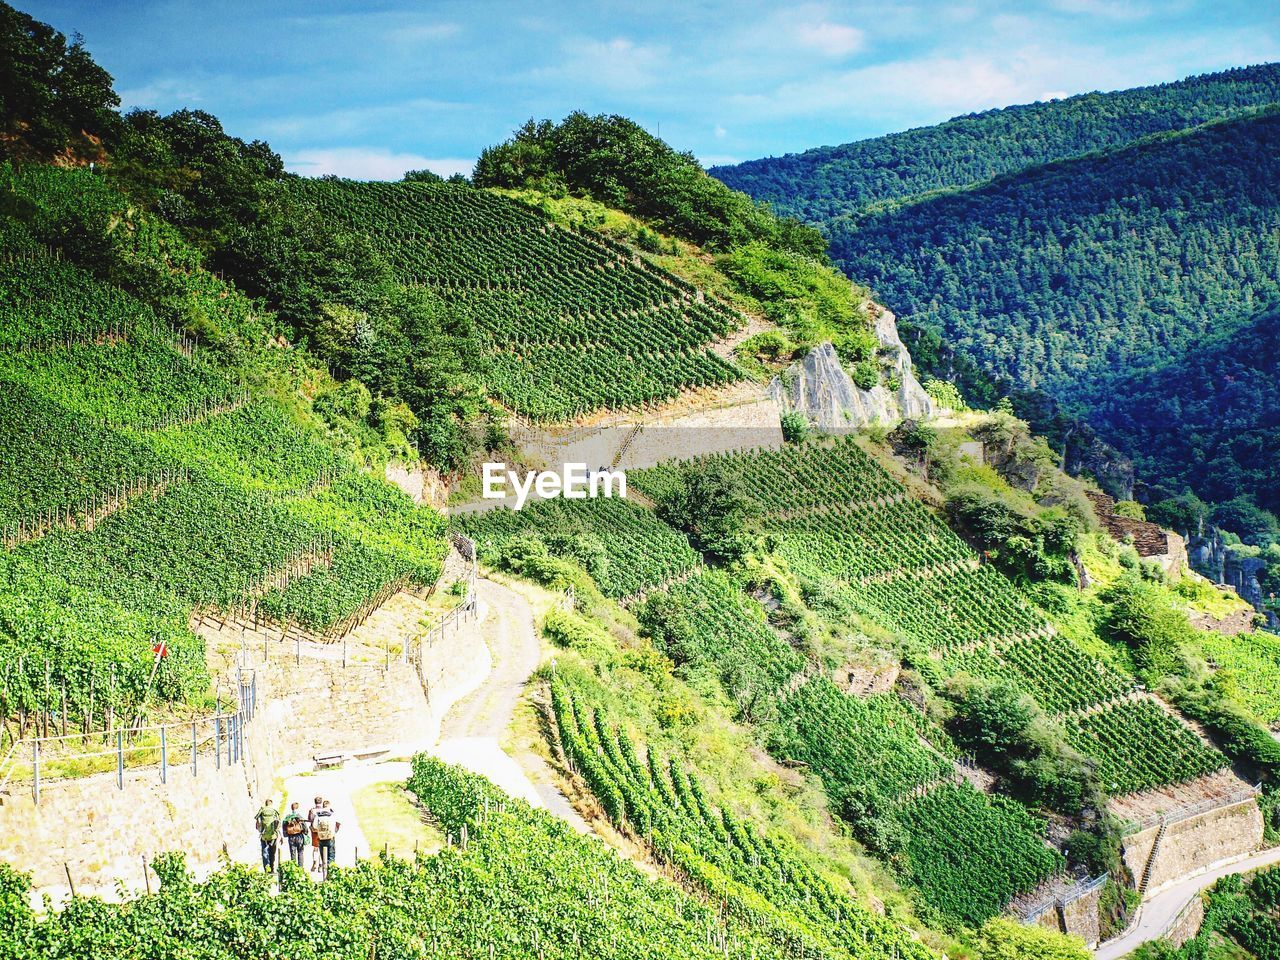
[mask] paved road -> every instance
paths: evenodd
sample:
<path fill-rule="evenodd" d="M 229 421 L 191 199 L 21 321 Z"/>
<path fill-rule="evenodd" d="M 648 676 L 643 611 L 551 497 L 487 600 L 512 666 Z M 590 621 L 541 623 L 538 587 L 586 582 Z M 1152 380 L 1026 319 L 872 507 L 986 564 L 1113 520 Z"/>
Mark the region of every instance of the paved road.
<path fill-rule="evenodd" d="M 1116 960 L 1135 950 L 1145 942 L 1159 938 L 1166 933 L 1183 909 L 1202 891 L 1224 876 L 1251 871 L 1280 861 L 1280 847 L 1276 847 L 1179 882 L 1155 895 L 1144 903 L 1138 924 L 1123 935 L 1099 946 L 1094 952 L 1096 960 Z"/>

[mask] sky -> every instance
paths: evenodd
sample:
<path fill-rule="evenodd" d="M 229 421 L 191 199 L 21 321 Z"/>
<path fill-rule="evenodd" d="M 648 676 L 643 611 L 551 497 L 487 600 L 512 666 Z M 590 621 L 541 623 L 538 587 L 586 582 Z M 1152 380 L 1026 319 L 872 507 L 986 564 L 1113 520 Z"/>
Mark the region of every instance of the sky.
<path fill-rule="evenodd" d="M 12 0 L 19 8 L 67 33 L 78 31 L 96 60 L 112 74 L 125 108 L 200 109 L 214 113 L 233 136 L 268 140 L 295 173 L 397 180 L 408 169 L 469 173 L 478 153 L 531 117 L 557 119 L 576 109 L 627 115 L 708 165 L 801 151 L 939 122 L 958 114 L 1095 90 L 1119 89 L 1280 58 L 1280 0 L 1074 0 L 761 3 L 754 0 L 686 0 L 676 3 L 360 0 Z"/>

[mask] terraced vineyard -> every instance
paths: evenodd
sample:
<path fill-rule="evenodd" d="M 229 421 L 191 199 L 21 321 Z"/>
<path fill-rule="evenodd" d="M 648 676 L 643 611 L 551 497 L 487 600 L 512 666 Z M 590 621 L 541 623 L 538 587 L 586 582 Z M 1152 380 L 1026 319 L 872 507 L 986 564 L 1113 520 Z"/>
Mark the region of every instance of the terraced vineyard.
<path fill-rule="evenodd" d="M 321 633 L 345 624 L 368 600 L 393 586 L 433 582 L 442 554 L 442 521 L 338 452 L 322 433 L 272 400 L 249 398 L 227 361 L 182 343 L 145 303 L 34 242 L 27 227 L 0 216 L 6 270 L 0 276 L 0 522 L 0 721 L 18 717 L 25 733 L 33 716 L 98 730 L 108 717 L 142 710 L 146 699 L 200 702 L 207 692 L 203 645 L 187 627 L 195 611 L 248 607 Z M 145 217 L 118 231 L 139 274 L 153 268 L 188 303 L 229 324 L 253 312 L 244 298 L 199 269 L 197 256 Z M 7 180 L 34 224 L 55 220 L 49 232 L 80 237 L 86 217 L 120 224 L 126 202 L 85 171 L 33 169 Z M 157 663 L 152 647 L 162 642 L 169 654 Z"/>
<path fill-rule="evenodd" d="M 455 528 L 474 539 L 483 556 L 493 562 L 514 536 L 537 536 L 555 552 L 571 555 L 593 554 L 588 566 L 605 596 L 623 598 L 654 587 L 695 568 L 699 559 L 686 538 L 658 520 L 653 513 L 624 499 L 599 497 L 582 500 L 553 499 L 528 502 L 520 512 L 505 508 L 453 518 Z"/>
<path fill-rule="evenodd" d="M 1029 693 L 1051 714 L 1081 709 L 1126 695 L 1133 690 L 1133 681 L 1056 636 L 1035 635 L 1004 646 L 987 645 L 948 658 L 948 663 L 953 669 L 983 678 L 1004 681 Z"/>
<path fill-rule="evenodd" d="M 508 198 L 460 184 L 366 183 L 328 180 L 295 180 L 289 188 L 316 204 L 324 214 L 368 234 L 405 283 L 428 287 L 472 319 L 488 341 L 489 390 L 507 406 L 534 419 L 561 419 L 601 407 L 618 408 L 672 399 L 683 389 L 721 385 L 739 379 L 740 373 L 706 347 L 738 325 L 737 315 L 679 279 L 639 260 L 630 251 L 594 235 L 559 228 L 537 211 Z"/>
<path fill-rule="evenodd" d="M 932 955 L 900 929 L 851 900 L 847 887 L 816 869 L 790 840 L 760 832 L 752 824 L 709 802 L 695 775 L 673 756 L 664 758 L 652 747 L 642 750 L 609 717 L 604 706 L 589 707 L 563 675 L 552 684 L 552 701 L 562 747 L 615 823 L 645 838 L 653 854 L 690 877 L 707 893 L 727 900 L 729 913 L 782 940 L 794 943 L 805 955 L 839 953 L 857 943 L 857 956 L 924 958 Z"/>
<path fill-rule="evenodd" d="M 916 880 L 926 901 L 945 914 L 976 926 L 997 913 L 1017 894 L 1034 888 L 1066 867 L 1062 855 L 1045 844 L 1045 828 L 1017 803 L 999 796 L 986 797 L 967 783 L 942 785 L 902 805 L 897 816 L 905 828 L 906 841 L 903 856 L 908 874 Z"/>
<path fill-rule="evenodd" d="M 1206 657 L 1224 677 L 1229 677 L 1238 697 L 1264 722 L 1273 727 L 1280 725 L 1280 638 L 1263 632 L 1227 637 L 1214 631 L 1205 631 L 1199 636 L 1198 645 Z"/>
<path fill-rule="evenodd" d="M 1052 630 L 1047 620 L 993 567 L 979 563 L 978 556 L 849 438 L 750 454 L 704 458 L 737 479 L 738 487 L 762 515 L 761 526 L 793 571 L 816 593 L 931 650 L 945 670 L 1005 681 L 1031 696 L 1051 715 L 1086 710 L 1130 695 L 1133 683 Z M 1221 768 L 1226 760 L 1179 721 L 1144 701 L 1136 707 L 1123 702 L 1076 723 L 1075 746 L 1112 773 L 1113 790 L 1121 793 L 1180 780 Z M 1120 769 L 1107 741 L 1137 732 L 1128 726 L 1134 709 L 1146 720 L 1142 732 L 1152 758 L 1146 770 Z M 659 500 L 686 468 L 675 464 L 631 474 L 632 483 Z M 1113 719 L 1117 731 L 1105 732 Z"/>
<path fill-rule="evenodd" d="M 1183 723 L 1171 716 L 1152 699 L 1145 697 L 1123 700 L 1100 711 L 1069 720 L 1067 724 L 1068 741 L 1097 764 L 1100 779 L 1114 795 L 1125 794 L 1168 784 L 1180 783 L 1223 768 L 1227 760 L 1216 750 L 1211 748 Z"/>

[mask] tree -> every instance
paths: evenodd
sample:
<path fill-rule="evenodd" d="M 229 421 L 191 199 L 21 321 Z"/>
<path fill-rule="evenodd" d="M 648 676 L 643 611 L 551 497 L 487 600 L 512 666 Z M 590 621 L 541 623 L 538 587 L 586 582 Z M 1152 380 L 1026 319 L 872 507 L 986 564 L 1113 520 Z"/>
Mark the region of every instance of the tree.
<path fill-rule="evenodd" d="M 1011 918 L 995 917 L 983 924 L 977 943 L 977 956 L 982 960 L 1091 960 L 1092 954 L 1082 939 L 1076 936 L 1065 936 L 1036 925 L 1025 925 Z"/>
<path fill-rule="evenodd" d="M 78 35 L 71 38 L 0 1 L 0 157 L 46 161 L 67 152 L 80 161 L 100 159 L 121 133 L 121 124 L 117 109 L 120 104 L 110 74 L 94 62 Z"/>
<path fill-rule="evenodd" d="M 752 502 L 742 492 L 735 477 L 719 463 L 694 463 L 681 476 L 681 481 L 659 502 L 659 513 L 667 522 L 689 534 L 698 548 L 724 560 L 738 559 L 749 547 L 748 525 L 753 515 Z"/>
<path fill-rule="evenodd" d="M 712 249 L 726 251 L 754 240 L 766 240 L 773 246 L 825 261 L 826 241 L 815 228 L 775 217 L 769 208 L 709 177 L 690 153 L 680 153 L 627 118 L 615 115 L 592 116 L 578 111 L 559 122 L 529 120 L 506 142 L 483 150 L 475 168 L 474 181 L 477 185 L 537 189 L 554 195 L 585 194 L 609 206 L 652 220 L 666 231 Z"/>

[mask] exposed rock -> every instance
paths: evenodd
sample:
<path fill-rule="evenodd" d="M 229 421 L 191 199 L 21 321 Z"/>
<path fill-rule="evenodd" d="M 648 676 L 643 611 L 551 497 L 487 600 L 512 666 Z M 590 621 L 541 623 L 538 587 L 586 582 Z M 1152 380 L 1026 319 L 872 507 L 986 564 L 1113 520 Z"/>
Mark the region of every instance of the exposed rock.
<path fill-rule="evenodd" d="M 875 423 L 892 426 L 905 418 L 922 419 L 935 415 L 934 405 L 914 374 L 910 354 L 899 337 L 894 314 L 881 309 L 876 317 L 874 328 L 883 362 L 899 385 L 896 390 L 890 390 L 883 381 L 867 391 L 855 384 L 830 343 L 821 343 L 769 385 L 769 393 L 783 410 L 801 412 L 818 428 L 827 432 L 853 431 Z"/>
<path fill-rule="evenodd" d="M 1099 520 L 1113 538 L 1120 542 L 1131 542 L 1140 557 L 1158 561 L 1164 569 L 1175 574 L 1188 565 L 1188 555 L 1184 539 L 1178 534 L 1164 529 L 1152 522 L 1121 516 L 1115 512 L 1116 500 L 1106 494 L 1086 489 L 1085 494 L 1089 499 Z"/>

